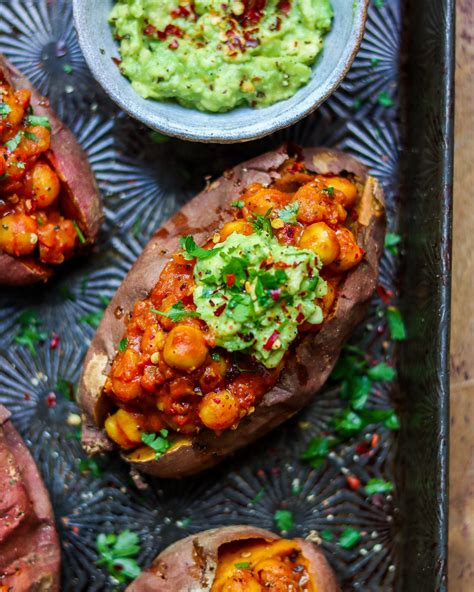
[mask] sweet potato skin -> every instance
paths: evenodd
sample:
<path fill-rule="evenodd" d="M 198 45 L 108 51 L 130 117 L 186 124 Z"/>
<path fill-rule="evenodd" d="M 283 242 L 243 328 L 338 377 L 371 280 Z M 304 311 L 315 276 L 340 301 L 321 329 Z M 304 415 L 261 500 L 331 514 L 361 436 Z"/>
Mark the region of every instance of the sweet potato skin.
<path fill-rule="evenodd" d="M 274 541 L 280 538 L 272 532 L 252 526 L 238 525 L 209 530 L 190 536 L 173 544 L 160 553 L 149 568 L 144 571 L 134 582 L 128 586 L 127 592 L 207 592 L 211 589 L 217 565 L 219 548 L 226 543 L 249 539 L 262 539 L 266 541 Z M 309 541 L 301 539 L 296 539 L 304 555 L 310 561 L 310 570 L 317 592 L 339 592 L 339 587 L 333 572 L 320 548 Z"/>
<path fill-rule="evenodd" d="M 29 80 L 0 53 L 0 75 L 8 81 L 14 89 L 28 89 L 32 91 L 31 101 L 35 114 L 48 117 L 52 128 L 50 149 L 47 158 L 64 186 L 68 197 L 68 203 L 63 203 L 63 207 L 68 214 L 78 221 L 87 243 L 93 243 L 98 233 L 103 217 L 100 193 L 86 155 L 71 132 L 50 107 L 47 99 L 39 95 Z M 0 284 L 16 286 L 27 285 L 46 280 L 53 274 L 51 268 L 31 258 L 17 258 L 0 252 Z"/>
<path fill-rule="evenodd" d="M 17 592 L 28 592 L 32 591 L 51 592 L 59 591 L 60 565 L 60 548 L 54 522 L 53 512 L 46 489 L 34 461 L 20 436 L 12 425 L 9 412 L 0 405 L 0 585 Z"/>
<path fill-rule="evenodd" d="M 338 358 L 341 348 L 354 328 L 363 318 L 377 282 L 378 262 L 383 250 L 385 223 L 382 192 L 375 180 L 367 175 L 367 171 L 356 159 L 337 151 L 321 148 L 303 149 L 306 167 L 313 172 L 324 174 L 337 174 L 343 171 L 354 173 L 365 185 L 356 233 L 359 245 L 366 250 L 366 254 L 361 264 L 349 272 L 342 285 L 335 313 L 318 334 L 307 337 L 300 342 L 277 385 L 265 395 L 253 414 L 241 421 L 237 430 L 228 431 L 219 436 L 209 431 L 203 432 L 188 442 L 175 447 L 156 460 L 129 461 L 142 471 L 159 477 L 180 477 L 199 472 L 216 464 L 226 456 L 267 433 L 293 415 L 309 402 L 327 379 Z M 78 393 L 83 412 L 83 445 L 88 453 L 92 454 L 113 448 L 104 431 L 98 428 L 107 412 L 107 402 L 101 392 L 124 330 L 123 321 L 116 318 L 131 310 L 136 300 L 143 299 L 153 287 L 170 255 L 179 248 L 179 236 L 193 234 L 197 244 L 203 243 L 230 215 L 230 204 L 241 190 L 252 183 L 267 184 L 278 177 L 277 169 L 289 156 L 287 147 L 283 147 L 235 167 L 204 190 L 156 232 L 118 290 L 106 311 L 86 357 Z"/>

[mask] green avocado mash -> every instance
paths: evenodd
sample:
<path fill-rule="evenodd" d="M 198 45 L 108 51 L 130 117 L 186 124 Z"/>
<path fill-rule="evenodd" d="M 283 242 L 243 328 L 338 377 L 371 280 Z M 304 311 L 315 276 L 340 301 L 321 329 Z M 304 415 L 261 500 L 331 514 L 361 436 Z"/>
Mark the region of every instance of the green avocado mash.
<path fill-rule="evenodd" d="M 263 231 L 247 236 L 233 233 L 222 243 L 210 251 L 195 249 L 187 252 L 197 257 L 194 273 L 197 286 L 194 292 L 194 301 L 199 316 L 213 332 L 218 345 L 229 351 L 245 351 L 269 368 L 276 367 L 297 335 L 299 325 L 306 321 L 317 324 L 323 320 L 322 311 L 314 300 L 325 295 L 327 288 L 326 282 L 319 276 L 320 263 L 313 251 L 279 244 L 275 238 Z"/>
<path fill-rule="evenodd" d="M 184 106 L 210 112 L 224 112 L 241 105 L 266 106 L 290 97 L 310 79 L 311 67 L 322 48 L 324 35 L 330 28 L 333 13 L 330 0 L 214 0 L 118 0 L 110 13 L 110 21 L 120 45 L 122 73 L 130 79 L 135 90 L 143 97 L 161 100 L 175 99 Z"/>

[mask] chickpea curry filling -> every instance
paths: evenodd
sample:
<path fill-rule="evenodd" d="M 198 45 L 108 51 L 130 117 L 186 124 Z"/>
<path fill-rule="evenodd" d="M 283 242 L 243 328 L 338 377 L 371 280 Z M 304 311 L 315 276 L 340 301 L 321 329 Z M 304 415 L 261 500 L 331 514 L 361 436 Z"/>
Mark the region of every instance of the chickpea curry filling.
<path fill-rule="evenodd" d="M 261 592 L 265 590 L 277 590 L 283 592 L 317 592 L 310 574 L 308 559 L 304 557 L 297 542 L 290 540 L 281 539 L 276 541 L 252 540 L 239 541 L 223 545 L 219 550 L 217 569 L 211 592 Z"/>
<path fill-rule="evenodd" d="M 255 183 L 247 187 L 232 203 L 231 218 L 200 247 L 191 236 L 180 237 L 181 248 L 166 264 L 147 299 L 136 302 L 126 321 L 126 329 L 103 390 L 115 411 L 105 419 L 107 435 L 123 449 L 153 450 L 158 457 L 169 449 L 177 435 L 195 435 L 205 428 L 220 433 L 225 430 L 236 429 L 240 421 L 254 412 L 265 393 L 274 387 L 294 346 L 305 334 L 317 332 L 333 312 L 339 287 L 348 272 L 362 261 L 364 254 L 351 229 L 357 220 L 357 207 L 363 187 L 355 176 L 313 174 L 306 170 L 303 162 L 290 158 L 279 169 L 279 177 L 268 186 Z"/>
<path fill-rule="evenodd" d="M 45 264 L 59 264 L 70 257 L 80 242 L 85 242 L 85 238 L 77 222 L 65 216 L 62 203 L 66 197 L 66 191 L 52 163 L 53 156 L 50 149 L 52 128 L 49 119 L 44 116 L 35 115 L 30 103 L 31 91 L 26 89 L 14 90 L 6 80 L 0 78 L 0 251 L 14 257 L 28 257 Z"/>

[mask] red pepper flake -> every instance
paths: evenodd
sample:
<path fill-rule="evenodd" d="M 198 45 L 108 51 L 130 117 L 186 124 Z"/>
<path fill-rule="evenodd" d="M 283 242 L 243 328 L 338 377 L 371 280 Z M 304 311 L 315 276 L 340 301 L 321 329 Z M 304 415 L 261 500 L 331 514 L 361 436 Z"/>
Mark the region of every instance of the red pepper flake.
<path fill-rule="evenodd" d="M 281 289 L 279 288 L 275 289 L 271 289 L 270 292 L 270 296 L 274 301 L 278 301 L 278 300 L 280 297 L 281 293 Z"/>
<path fill-rule="evenodd" d="M 267 341 L 263 347 L 264 351 L 270 351 L 278 338 L 280 334 L 278 330 L 274 330 L 274 331 Z"/>
<path fill-rule="evenodd" d="M 304 314 L 301 312 L 297 315 L 296 320 L 296 322 L 299 324 L 303 322 L 305 318 Z"/>
<path fill-rule="evenodd" d="M 186 18 L 191 14 L 190 10 L 187 7 L 183 6 L 179 6 L 179 7 L 172 11 L 170 15 L 174 18 L 178 18 L 181 17 Z"/>
<path fill-rule="evenodd" d="M 183 30 L 179 27 L 175 25 L 171 24 L 168 24 L 165 29 L 164 32 L 166 36 L 174 36 L 182 38 L 184 34 Z"/>
<path fill-rule="evenodd" d="M 370 453 L 370 445 L 368 442 L 365 442 L 358 444 L 355 449 L 356 454 L 360 455 L 367 454 L 369 451 Z"/>
<path fill-rule="evenodd" d="M 117 57 L 113 57 L 111 58 L 115 65 L 120 66 L 122 62 L 123 61 L 119 58 Z"/>
<path fill-rule="evenodd" d="M 72 529 L 71 529 L 74 534 L 78 534 L 80 532 L 80 528 L 77 526 L 73 526 Z"/>
<path fill-rule="evenodd" d="M 157 29 L 154 25 L 150 24 L 147 24 L 143 30 L 143 34 L 147 36 L 151 36 L 156 34 L 157 33 Z"/>
<path fill-rule="evenodd" d="M 51 337 L 50 346 L 51 349 L 56 349 L 59 343 L 60 337 L 59 339 L 59 335 L 53 332 Z"/>
<path fill-rule="evenodd" d="M 31 397 L 30 396 L 28 393 L 24 393 L 23 396 L 23 400 L 28 401 L 29 401 Z"/>
<path fill-rule="evenodd" d="M 213 397 L 213 402 L 217 404 L 220 404 L 221 403 L 221 399 L 217 397 L 215 397 L 214 399 Z"/>
<path fill-rule="evenodd" d="M 290 1 L 288 0 L 280 0 L 277 6 L 278 10 L 279 10 L 285 14 L 288 14 L 291 7 Z"/>
<path fill-rule="evenodd" d="M 226 277 L 226 283 L 228 287 L 231 287 L 235 285 L 235 274 L 227 274 Z"/>
<path fill-rule="evenodd" d="M 377 445 L 379 441 L 379 437 L 377 433 L 372 434 L 371 443 L 372 448 L 375 448 Z"/>
<path fill-rule="evenodd" d="M 377 292 L 382 301 L 386 304 L 389 304 L 394 295 L 394 292 L 383 285 L 379 284 L 377 287 Z"/>
<path fill-rule="evenodd" d="M 56 406 L 56 394 L 53 392 L 49 392 L 46 399 L 47 405 L 50 409 L 51 408 Z"/>
<path fill-rule="evenodd" d="M 351 489 L 355 491 L 359 489 L 361 484 L 360 480 L 356 477 L 352 475 L 348 475 L 346 478 L 347 483 L 350 488 Z"/>
<path fill-rule="evenodd" d="M 218 307 L 214 312 L 214 314 L 216 317 L 220 317 L 223 313 L 227 305 L 228 304 L 224 303 Z"/>
<path fill-rule="evenodd" d="M 179 42 L 175 39 L 174 38 L 168 46 L 171 49 L 177 49 L 179 45 Z"/>

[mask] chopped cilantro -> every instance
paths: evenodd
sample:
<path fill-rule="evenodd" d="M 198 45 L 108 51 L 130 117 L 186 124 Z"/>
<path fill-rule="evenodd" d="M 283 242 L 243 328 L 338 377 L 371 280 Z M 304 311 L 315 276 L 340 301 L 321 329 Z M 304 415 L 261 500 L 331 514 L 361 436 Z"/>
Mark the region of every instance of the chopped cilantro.
<path fill-rule="evenodd" d="M 12 164 L 17 168 L 22 169 L 24 169 L 26 165 L 25 162 L 20 161 L 16 161 L 11 163 Z"/>
<path fill-rule="evenodd" d="M 24 134 L 25 137 L 30 140 L 35 142 L 36 144 L 38 141 L 38 137 L 34 134 L 28 131 L 25 131 Z"/>
<path fill-rule="evenodd" d="M 332 196 L 334 193 L 334 187 L 330 186 L 325 188 L 324 187 L 323 192 L 324 192 Z"/>
<path fill-rule="evenodd" d="M 231 206 L 241 209 L 244 207 L 245 203 L 243 200 L 237 200 L 232 202 L 231 201 Z"/>
<path fill-rule="evenodd" d="M 212 350 L 211 355 L 212 360 L 216 361 L 220 361 L 221 359 L 221 355 L 217 352 Z"/>
<path fill-rule="evenodd" d="M 297 217 L 300 205 L 298 201 L 289 204 L 283 208 L 276 211 L 279 218 L 285 222 L 291 224 L 297 224 Z"/>
<path fill-rule="evenodd" d="M 306 449 L 303 453 L 301 459 L 308 461 L 313 468 L 319 467 L 327 457 L 331 448 L 337 441 L 331 437 L 313 437 L 310 441 Z"/>
<path fill-rule="evenodd" d="M 73 70 L 72 66 L 69 64 L 67 63 L 63 65 L 63 71 L 67 74 L 72 74 Z"/>
<path fill-rule="evenodd" d="M 339 538 L 339 545 L 345 549 L 349 549 L 358 543 L 361 537 L 360 533 L 356 529 L 349 527 L 344 530 Z"/>
<path fill-rule="evenodd" d="M 135 238 L 137 238 L 141 231 L 141 225 L 142 221 L 140 217 L 138 215 L 132 226 L 132 233 Z"/>
<path fill-rule="evenodd" d="M 392 410 L 390 414 L 386 417 L 384 421 L 384 425 L 388 428 L 394 430 L 398 430 L 400 427 L 400 423 L 395 411 Z"/>
<path fill-rule="evenodd" d="M 292 512 L 289 510 L 277 510 L 274 515 L 274 519 L 277 526 L 280 531 L 288 531 L 292 529 L 294 525 L 294 520 Z"/>
<path fill-rule="evenodd" d="M 168 438 L 168 430 L 162 428 L 158 434 L 150 433 L 143 433 L 141 437 L 143 443 L 152 448 L 155 452 L 155 459 L 160 458 L 170 447 L 170 443 L 167 438 Z"/>
<path fill-rule="evenodd" d="M 395 369 L 389 366 L 385 362 L 381 362 L 367 370 L 367 374 L 372 380 L 377 381 L 383 381 L 388 382 L 394 379 L 396 375 Z"/>
<path fill-rule="evenodd" d="M 188 235 L 180 237 L 180 244 L 183 249 L 186 253 L 186 258 L 190 260 L 194 258 L 199 259 L 206 259 L 213 256 L 220 248 L 205 249 L 197 246 L 192 235 Z"/>
<path fill-rule="evenodd" d="M 59 377 L 54 388 L 54 392 L 63 396 L 72 401 L 75 399 L 74 392 L 74 384 L 70 381 L 61 377 Z"/>
<path fill-rule="evenodd" d="M 241 563 L 236 563 L 234 564 L 236 569 L 246 569 L 250 568 L 250 562 L 239 562 Z"/>
<path fill-rule="evenodd" d="M 250 502 L 253 505 L 255 505 L 260 502 L 263 498 L 265 494 L 265 490 L 262 486 Z"/>
<path fill-rule="evenodd" d="M 265 214 L 264 216 L 260 215 L 255 216 L 252 223 L 253 229 L 258 233 L 266 233 L 272 235 L 272 230 L 270 216 L 272 209 L 271 207 Z"/>
<path fill-rule="evenodd" d="M 36 356 L 36 343 L 45 341 L 47 338 L 47 333 L 41 330 L 41 322 L 38 318 L 37 313 L 30 309 L 20 314 L 17 319 L 20 326 L 18 333 L 14 338 L 14 341 L 19 344 L 27 347 L 32 355 Z"/>
<path fill-rule="evenodd" d="M 119 348 L 118 346 L 119 351 L 123 353 L 126 349 L 127 348 L 128 340 L 127 338 L 123 338 L 119 343 Z"/>
<path fill-rule="evenodd" d="M 86 243 L 86 240 L 84 235 L 81 229 L 76 221 L 74 219 L 73 223 L 76 233 L 79 239 L 82 244 Z"/>
<path fill-rule="evenodd" d="M 379 94 L 378 99 L 378 103 L 382 106 L 386 107 L 390 107 L 394 104 L 392 99 L 388 93 L 389 92 L 383 91 Z"/>
<path fill-rule="evenodd" d="M 406 331 L 402 316 L 398 308 L 390 305 L 387 309 L 387 319 L 389 327 L 391 339 L 401 341 L 406 339 Z"/>
<path fill-rule="evenodd" d="M 379 65 L 381 59 L 373 57 L 375 58 L 371 58 L 371 62 L 370 62 L 372 67 L 375 67 Z"/>
<path fill-rule="evenodd" d="M 394 487 L 393 482 L 387 481 L 381 479 L 371 478 L 365 486 L 365 490 L 368 495 L 371 495 L 379 493 L 388 493 L 393 491 Z"/>
<path fill-rule="evenodd" d="M 80 317 L 79 320 L 80 322 L 84 322 L 96 328 L 98 327 L 103 316 L 104 310 L 98 310 L 98 311 L 87 314 Z M 99 298 L 104 308 L 105 309 L 109 303 L 110 299 L 106 297 L 101 295 Z"/>
<path fill-rule="evenodd" d="M 99 478 L 102 474 L 102 470 L 98 464 L 94 459 L 81 459 L 79 462 L 79 469 L 81 473 L 91 473 L 94 477 Z"/>
<path fill-rule="evenodd" d="M 20 129 L 15 136 L 5 143 L 6 148 L 10 151 L 8 152 L 14 152 L 18 146 L 23 136 L 23 133 Z"/>
<path fill-rule="evenodd" d="M 157 131 L 150 131 L 149 136 L 152 141 L 158 144 L 166 143 L 170 140 L 169 136 L 167 136 Z"/>
<path fill-rule="evenodd" d="M 385 0 L 373 0 L 374 4 L 376 7 L 376 8 L 380 9 L 384 7 Z"/>
<path fill-rule="evenodd" d="M 328 542 L 333 540 L 334 536 L 331 530 L 327 529 L 324 529 L 319 533 L 321 538 L 322 539 Z"/>
<path fill-rule="evenodd" d="M 396 255 L 398 252 L 398 246 L 401 241 L 401 237 L 399 234 L 391 232 L 387 232 L 385 236 L 385 242 L 384 246 L 392 255 Z"/>
<path fill-rule="evenodd" d="M 0 116 L 4 119 L 6 118 L 11 111 L 11 107 L 8 104 L 4 103 L 0 103 Z"/>
<path fill-rule="evenodd" d="M 164 312 L 159 311 L 153 307 L 149 309 L 151 312 L 159 315 L 168 318 L 174 322 L 177 322 L 187 317 L 200 317 L 196 311 L 184 309 L 184 305 L 182 301 L 179 301 L 172 306 L 168 311 Z"/>
<path fill-rule="evenodd" d="M 362 104 L 362 103 L 361 99 L 357 98 L 355 98 L 353 102 L 352 106 L 354 110 L 359 110 Z"/>
<path fill-rule="evenodd" d="M 49 120 L 48 117 L 44 116 L 29 115 L 27 121 L 28 124 L 32 126 L 39 126 L 44 127 L 49 130 L 51 131 L 51 125 Z"/>
<path fill-rule="evenodd" d="M 110 574 L 121 583 L 125 583 L 129 579 L 135 579 L 142 572 L 136 561 L 133 557 L 139 553 L 140 549 L 140 543 L 138 535 L 128 530 L 125 530 L 118 534 L 99 534 L 96 541 L 96 547 L 99 554 L 99 558 L 96 562 L 97 565 L 105 565 Z"/>

